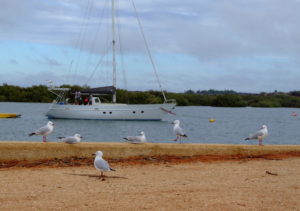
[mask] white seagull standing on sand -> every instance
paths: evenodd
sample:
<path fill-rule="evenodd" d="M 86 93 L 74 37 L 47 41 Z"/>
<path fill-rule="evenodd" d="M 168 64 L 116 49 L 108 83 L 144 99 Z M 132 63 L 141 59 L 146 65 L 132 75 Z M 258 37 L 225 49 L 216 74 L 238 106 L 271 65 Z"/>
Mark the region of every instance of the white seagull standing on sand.
<path fill-rule="evenodd" d="M 143 143 L 147 142 L 146 139 L 146 138 L 145 134 L 142 130 L 138 136 L 128 136 L 124 138 L 122 138 L 133 144 Z"/>
<path fill-rule="evenodd" d="M 180 144 L 181 142 L 181 138 L 183 137 L 187 137 L 186 133 L 184 131 L 179 125 L 180 125 L 180 121 L 179 120 L 175 120 L 172 124 L 174 124 L 173 130 L 175 135 L 176 135 L 176 139 L 172 140 L 175 141 L 177 141 L 179 138 Z"/>
<path fill-rule="evenodd" d="M 75 144 L 80 142 L 81 140 L 81 138 L 84 138 L 79 134 L 75 134 L 74 136 L 62 137 L 57 137 L 62 140 L 62 142 L 69 144 Z"/>
<path fill-rule="evenodd" d="M 53 125 L 54 125 L 53 122 L 49 121 L 48 121 L 47 125 L 44 126 L 40 128 L 34 132 L 29 134 L 29 136 L 38 135 L 44 136 L 43 137 L 43 142 L 44 142 L 48 141 L 46 140 L 46 136 L 52 133 L 54 128 Z"/>
<path fill-rule="evenodd" d="M 108 163 L 109 162 L 105 161 L 102 157 L 103 155 L 102 151 L 98 151 L 94 154 L 96 155 L 94 162 L 94 166 L 97 170 L 101 171 L 101 173 L 100 178 L 106 176 L 102 173 L 105 171 L 115 171 L 115 169 L 111 168 Z"/>
<path fill-rule="evenodd" d="M 261 129 L 259 130 L 255 133 L 244 139 L 246 140 L 257 139 L 259 141 L 259 145 L 262 146 L 262 142 L 264 138 L 268 135 L 268 130 L 266 125 L 262 125 Z"/>

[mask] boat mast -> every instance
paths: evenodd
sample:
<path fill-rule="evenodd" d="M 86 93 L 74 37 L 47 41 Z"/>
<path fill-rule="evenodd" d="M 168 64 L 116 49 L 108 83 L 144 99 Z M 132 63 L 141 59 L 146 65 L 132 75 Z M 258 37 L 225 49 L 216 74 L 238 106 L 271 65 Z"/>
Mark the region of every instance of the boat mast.
<path fill-rule="evenodd" d="M 116 67 L 115 44 L 115 7 L 114 0 L 112 0 L 112 58 L 113 68 L 112 66 L 113 70 L 113 85 L 116 89 Z M 116 103 L 116 90 L 115 93 L 113 95 L 113 103 Z"/>

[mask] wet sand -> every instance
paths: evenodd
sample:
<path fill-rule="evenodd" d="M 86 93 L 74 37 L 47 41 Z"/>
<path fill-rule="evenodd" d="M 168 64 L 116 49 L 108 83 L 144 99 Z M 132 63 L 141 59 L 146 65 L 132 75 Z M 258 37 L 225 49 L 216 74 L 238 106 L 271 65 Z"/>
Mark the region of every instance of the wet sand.
<path fill-rule="evenodd" d="M 52 166 L 34 167 L 22 167 L 0 168 L 0 210 L 129 210 L 223 210 L 300 210 L 300 157 L 293 158 L 277 158 L 245 159 L 208 161 L 194 160 L 183 162 L 172 162 L 166 161 L 156 162 L 152 160 L 141 162 L 113 162 L 112 166 L 118 171 L 106 173 L 107 177 L 104 181 L 98 177 L 99 173 L 94 169 L 92 165 L 75 167 L 56 167 Z"/>

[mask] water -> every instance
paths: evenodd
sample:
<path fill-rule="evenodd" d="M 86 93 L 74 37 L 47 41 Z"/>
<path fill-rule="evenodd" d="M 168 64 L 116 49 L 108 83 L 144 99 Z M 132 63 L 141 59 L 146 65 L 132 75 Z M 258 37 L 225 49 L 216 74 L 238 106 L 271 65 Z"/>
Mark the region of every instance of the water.
<path fill-rule="evenodd" d="M 146 134 L 148 141 L 158 143 L 173 143 L 172 139 L 174 139 L 171 122 L 176 119 L 181 120 L 181 127 L 184 128 L 189 137 L 184 141 L 188 143 L 211 143 L 234 144 L 257 144 L 257 141 L 244 141 L 243 139 L 250 134 L 258 130 L 262 124 L 267 124 L 269 131 L 269 135 L 264 142 L 266 144 L 300 144 L 300 108 L 221 108 L 196 106 L 194 107 L 176 107 L 175 112 L 176 116 L 168 114 L 163 121 L 110 121 L 88 120 L 64 120 L 54 119 L 54 132 L 47 137 L 51 141 L 57 141 L 56 137 L 72 135 L 78 133 L 84 137 L 82 141 L 97 142 L 123 142 L 123 137 L 130 135 L 136 135 L 143 130 Z M 0 140 L 35 141 L 39 142 L 43 139 L 39 136 L 28 137 L 29 133 L 46 124 L 48 120 L 45 114 L 50 104 L 30 103 L 0 103 L 0 113 L 21 113 L 23 117 L 15 119 L 0 119 Z M 297 112 L 299 116 L 295 117 L 291 116 L 291 112 Z M 215 119 L 214 124 L 208 121 L 209 117 Z"/>

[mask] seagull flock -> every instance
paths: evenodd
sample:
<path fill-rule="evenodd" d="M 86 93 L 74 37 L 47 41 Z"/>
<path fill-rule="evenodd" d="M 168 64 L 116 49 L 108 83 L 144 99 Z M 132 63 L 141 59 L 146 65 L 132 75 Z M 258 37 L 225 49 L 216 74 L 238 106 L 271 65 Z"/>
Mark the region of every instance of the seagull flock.
<path fill-rule="evenodd" d="M 47 141 L 46 137 L 53 132 L 54 126 L 53 122 L 52 121 L 48 121 L 48 123 L 44 126 L 29 134 L 29 136 L 38 135 L 42 136 L 43 138 L 43 142 L 47 142 Z M 128 142 L 133 144 L 146 143 L 147 141 L 144 130 L 143 132 L 142 130 L 138 136 L 129 136 L 122 138 L 124 139 Z M 174 126 L 173 131 L 176 137 L 177 138 L 172 141 L 176 141 L 179 139 L 181 144 L 181 138 L 184 137 L 188 137 L 182 128 L 179 126 L 180 122 L 179 120 L 175 120 L 172 124 L 174 124 Z M 76 135 L 65 137 L 56 137 L 59 139 L 63 142 L 69 144 L 75 144 L 80 142 L 83 137 L 79 134 L 74 134 Z"/>
<path fill-rule="evenodd" d="M 101 172 L 100 178 L 106 177 L 105 176 L 102 172 L 109 171 L 115 171 L 114 169 L 110 167 L 107 161 L 102 158 L 103 157 L 103 153 L 102 151 L 98 151 L 94 154 L 95 156 L 94 163 L 94 167 Z M 38 135 L 43 137 L 43 143 L 47 142 L 47 141 L 46 137 L 53 132 L 54 126 L 53 122 L 52 121 L 48 121 L 48 123 L 44 126 L 29 134 L 29 136 Z M 252 139 L 258 140 L 259 146 L 263 146 L 262 142 L 264 138 L 268 135 L 268 130 L 266 125 L 262 125 L 262 127 L 256 132 L 249 136 L 244 139 L 247 140 L 254 140 Z M 173 126 L 173 130 L 174 134 L 177 137 L 172 141 L 178 141 L 178 139 L 180 144 L 181 144 L 181 140 L 182 138 L 186 138 L 188 137 L 184 130 L 180 127 L 180 122 L 179 120 L 175 120 L 175 121 L 171 123 L 175 126 Z M 141 131 L 138 136 L 129 136 L 122 138 L 125 139 L 128 143 L 137 144 L 147 143 L 146 137 L 144 131 Z M 56 137 L 59 139 L 63 142 L 67 144 L 75 144 L 80 142 L 83 137 L 79 134 L 76 134 L 72 136 L 62 137 Z"/>
<path fill-rule="evenodd" d="M 48 121 L 48 123 L 44 126 L 29 134 L 29 136 L 38 135 L 43 136 L 43 140 L 44 144 L 47 140 L 46 137 L 53 132 L 54 126 L 53 122 L 52 121 Z M 262 127 L 256 132 L 249 136 L 244 139 L 247 140 L 254 140 L 252 139 L 258 140 L 259 145 L 262 146 L 262 142 L 264 138 L 268 135 L 268 130 L 266 125 L 262 125 Z M 182 138 L 186 138 L 188 137 L 184 130 L 180 127 L 180 120 L 176 120 L 171 123 L 175 126 L 173 126 L 173 132 L 176 137 L 173 141 L 179 141 L 180 145 L 182 143 L 181 140 Z M 129 136 L 122 138 L 125 139 L 128 143 L 137 144 L 146 143 L 147 141 L 144 130 L 143 132 L 142 130 L 138 136 Z M 83 137 L 79 134 L 76 134 L 72 136 L 62 137 L 57 137 L 63 142 L 69 144 L 75 144 L 80 142 Z"/>

